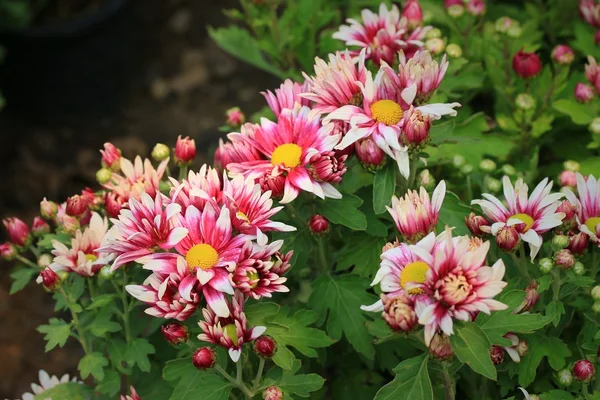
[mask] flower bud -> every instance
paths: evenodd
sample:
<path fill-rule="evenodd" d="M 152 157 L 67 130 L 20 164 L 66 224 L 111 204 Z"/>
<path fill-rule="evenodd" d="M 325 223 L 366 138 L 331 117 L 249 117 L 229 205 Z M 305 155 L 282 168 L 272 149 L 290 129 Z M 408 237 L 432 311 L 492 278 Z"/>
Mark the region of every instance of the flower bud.
<path fill-rule="evenodd" d="M 96 173 L 96 179 L 99 184 L 103 185 L 107 183 L 111 180 L 112 176 L 112 171 L 106 168 L 100 168 Z"/>
<path fill-rule="evenodd" d="M 502 188 L 502 184 L 499 180 L 494 178 L 490 176 L 486 176 L 485 179 L 485 183 L 487 187 L 492 193 L 496 193 L 500 191 Z"/>
<path fill-rule="evenodd" d="M 438 359 L 442 361 L 450 360 L 454 357 L 454 353 L 448 336 L 438 331 L 433 337 L 429 346 L 429 354 L 433 357 Z"/>
<path fill-rule="evenodd" d="M 401 16 L 407 19 L 408 23 L 408 27 L 411 31 L 420 26 L 423 20 L 423 12 L 418 0 L 407 0 L 403 8 Z"/>
<path fill-rule="evenodd" d="M 156 161 L 158 162 L 163 161 L 169 158 L 170 156 L 170 150 L 168 146 L 162 143 L 157 143 L 154 147 L 151 153 L 152 158 Z"/>
<path fill-rule="evenodd" d="M 384 310 L 382 315 L 387 324 L 395 331 L 409 332 L 418 324 L 418 318 L 416 314 L 412 300 L 407 296 L 401 294 L 393 297 L 389 297 L 385 295 L 381 296 L 384 306 Z"/>
<path fill-rule="evenodd" d="M 443 39 L 439 38 L 434 38 L 432 39 L 428 39 L 425 43 L 425 49 L 428 50 L 431 54 L 435 55 L 439 54 L 444 51 L 445 47 L 445 43 Z"/>
<path fill-rule="evenodd" d="M 513 68 L 516 74 L 522 78 L 526 79 L 531 78 L 535 76 L 541 71 L 542 67 L 541 61 L 539 57 L 535 53 L 531 52 L 524 52 L 522 48 L 515 55 L 512 62 Z"/>
<path fill-rule="evenodd" d="M 108 216 L 112 218 L 117 218 L 124 204 L 122 198 L 116 196 L 116 194 L 110 192 L 105 195 L 104 201 L 106 210 Z"/>
<path fill-rule="evenodd" d="M 98 273 L 99 277 L 105 280 L 111 280 L 114 275 L 114 271 L 112 271 L 111 267 L 107 265 L 107 266 L 102 267 Z"/>
<path fill-rule="evenodd" d="M 55 202 L 49 201 L 45 198 L 41 201 L 40 206 L 40 215 L 45 219 L 50 220 L 54 218 L 57 214 L 58 210 L 58 206 Z"/>
<path fill-rule="evenodd" d="M 32 224 L 32 229 L 31 229 L 34 236 L 39 236 L 50 232 L 51 229 L 49 225 L 45 220 L 40 217 L 35 217 Z"/>
<path fill-rule="evenodd" d="M 432 122 L 431 118 L 411 106 L 406 112 L 404 118 L 404 125 L 401 136 L 402 142 L 407 145 L 413 147 L 417 146 L 425 142 L 429 139 L 429 133 Z"/>
<path fill-rule="evenodd" d="M 570 231 L 573 226 L 574 226 L 576 222 L 576 218 L 575 216 L 577 209 L 575 205 L 571 203 L 567 200 L 563 200 L 559 205 L 556 211 L 561 212 L 565 214 L 565 218 L 564 218 L 560 227 L 560 230 L 564 232 Z"/>
<path fill-rule="evenodd" d="M 37 261 L 37 265 L 41 268 L 45 268 L 49 266 L 53 261 L 53 256 L 49 254 L 41 254 L 38 259 Z"/>
<path fill-rule="evenodd" d="M 102 166 L 111 170 L 116 171 L 120 168 L 121 151 L 117 148 L 111 143 L 108 142 L 104 144 L 104 150 L 100 150 L 102 157 Z"/>
<path fill-rule="evenodd" d="M 577 181 L 576 172 L 566 170 L 561 172 L 559 176 L 559 183 L 561 187 L 569 187 L 573 188 L 577 186 Z"/>
<path fill-rule="evenodd" d="M 573 272 L 576 274 L 574 275 L 583 276 L 586 272 L 585 268 L 582 262 L 577 261 L 573 267 Z"/>
<path fill-rule="evenodd" d="M 458 18 L 462 16 L 464 13 L 464 6 L 461 4 L 455 4 L 448 7 L 447 8 L 447 14 L 454 18 Z"/>
<path fill-rule="evenodd" d="M 36 281 L 37 283 L 41 283 L 46 290 L 51 292 L 55 290 L 60 287 L 61 282 L 60 278 L 55 271 L 48 267 L 40 272 L 39 276 Z"/>
<path fill-rule="evenodd" d="M 568 269 L 572 268 L 575 264 L 576 260 L 570 250 L 566 249 L 558 250 L 554 255 L 554 262 L 559 268 L 564 269 Z"/>
<path fill-rule="evenodd" d="M 484 0 L 470 0 L 467 4 L 466 8 L 468 13 L 474 16 L 480 16 L 484 14 L 486 10 L 486 6 Z"/>
<path fill-rule="evenodd" d="M 576 161 L 572 160 L 567 160 L 563 162 L 563 166 L 565 170 L 576 172 L 578 172 L 580 169 L 580 163 Z"/>
<path fill-rule="evenodd" d="M 89 206 L 89 203 L 87 198 L 83 196 L 79 195 L 73 195 L 67 199 L 66 204 L 66 208 L 65 212 L 69 215 L 74 217 L 81 216 L 84 212 L 88 210 Z"/>
<path fill-rule="evenodd" d="M 451 43 L 446 46 L 446 53 L 449 57 L 454 58 L 458 58 L 462 56 L 463 52 L 462 53 L 462 48 L 457 44 Z"/>
<path fill-rule="evenodd" d="M 285 178 L 281 175 L 272 176 L 271 174 L 264 174 L 259 177 L 258 181 L 262 191 L 271 191 L 272 197 L 278 199 L 283 195 L 285 182 Z"/>
<path fill-rule="evenodd" d="M 195 141 L 188 137 L 182 138 L 181 134 L 178 137 L 174 151 L 175 160 L 178 165 L 188 165 L 195 159 L 196 155 L 196 148 Z"/>
<path fill-rule="evenodd" d="M 441 30 L 437 28 L 433 28 L 426 33 L 425 38 L 425 39 L 440 38 L 441 38 L 442 34 Z"/>
<path fill-rule="evenodd" d="M 584 359 L 585 360 L 580 360 L 575 362 L 573 366 L 572 373 L 575 379 L 581 382 L 585 383 L 589 383 L 593 378 L 595 374 L 595 368 L 593 364 L 589 361 Z"/>
<path fill-rule="evenodd" d="M 474 167 L 470 164 L 465 164 L 460 168 L 460 172 L 464 175 L 468 175 L 472 173 L 474 169 Z"/>
<path fill-rule="evenodd" d="M 536 305 L 539 298 L 539 294 L 537 291 L 537 282 L 534 280 L 532 280 L 525 290 L 526 294 L 525 298 L 522 303 L 517 309 L 518 311 L 515 310 L 515 312 L 527 312 L 532 310 Z"/>
<path fill-rule="evenodd" d="M 569 46 L 565 45 L 556 45 L 552 51 L 551 55 L 553 60 L 557 63 L 563 65 L 568 65 L 572 63 L 574 59 L 574 52 Z"/>
<path fill-rule="evenodd" d="M 520 109 L 526 111 L 535 109 L 536 103 L 534 98 L 529 94 L 525 93 L 521 93 L 516 97 L 515 102 L 516 106 Z"/>
<path fill-rule="evenodd" d="M 262 395 L 263 399 L 264 400 L 282 400 L 284 399 L 284 395 L 282 391 L 279 387 L 273 385 L 268 387 L 264 390 Z"/>
<path fill-rule="evenodd" d="M 591 297 L 595 300 L 600 300 L 600 285 L 596 285 L 598 286 L 594 286 L 591 290 Z M 599 348 L 600 350 L 600 347 Z"/>
<path fill-rule="evenodd" d="M 599 313 L 600 315 L 600 301 L 595 301 L 592 305 L 592 311 L 595 313 Z"/>
<path fill-rule="evenodd" d="M 355 143 L 355 153 L 362 166 L 366 169 L 372 172 L 381 169 L 385 165 L 387 160 L 386 155 L 375 143 L 371 138 L 364 138 Z"/>
<path fill-rule="evenodd" d="M 57 273 L 61 282 L 66 280 L 68 278 L 69 274 L 70 273 L 66 270 L 59 270 Z"/>
<path fill-rule="evenodd" d="M 10 239 L 12 243 L 18 246 L 25 247 L 29 244 L 31 237 L 29 228 L 21 219 L 14 217 L 12 218 L 7 218 L 3 220 L 3 223 L 8 232 Z"/>
<path fill-rule="evenodd" d="M 497 32 L 502 33 L 506 33 L 511 26 L 519 25 L 518 24 L 518 22 L 511 19 L 512 18 L 506 17 L 502 17 L 495 21 L 495 28 Z"/>
<path fill-rule="evenodd" d="M 550 272 L 554 267 L 554 263 L 552 259 L 550 258 L 543 258 L 538 261 L 539 270 L 543 273 L 546 274 Z"/>
<path fill-rule="evenodd" d="M 455 154 L 453 158 L 452 163 L 455 168 L 460 168 L 466 164 L 466 160 L 463 156 L 459 154 Z"/>
<path fill-rule="evenodd" d="M 527 355 L 528 351 L 528 345 L 527 341 L 520 339 L 519 342 L 515 348 L 515 349 L 521 358 Z"/>
<path fill-rule="evenodd" d="M 7 261 L 10 261 L 14 259 L 18 253 L 15 247 L 12 243 L 8 242 L 5 243 L 1 244 L 0 245 L 0 258 L 1 258 Z"/>
<path fill-rule="evenodd" d="M 489 159 L 483 159 L 479 164 L 479 169 L 484 172 L 489 173 L 493 172 L 496 170 L 497 166 L 495 162 L 493 160 Z"/>
<path fill-rule="evenodd" d="M 522 35 L 522 29 L 520 25 L 518 24 L 517 24 L 509 27 L 506 33 L 507 36 L 511 38 L 520 38 Z"/>
<path fill-rule="evenodd" d="M 329 229 L 329 223 L 327 219 L 323 216 L 319 214 L 314 214 L 309 221 L 309 228 L 311 232 L 316 235 L 321 235 L 327 233 Z"/>
<path fill-rule="evenodd" d="M 433 177 L 428 169 L 424 169 L 418 174 L 417 178 L 417 182 L 418 186 L 422 186 L 423 187 L 428 191 L 433 190 L 435 186 L 436 182 L 435 178 Z"/>
<path fill-rule="evenodd" d="M 557 380 L 559 384 L 566 387 L 569 386 L 573 383 L 573 376 L 571 372 L 567 369 L 563 369 L 557 373 Z"/>
<path fill-rule="evenodd" d="M 589 126 L 589 131 L 594 134 L 600 134 L 600 117 L 597 117 L 593 119 Z"/>
<path fill-rule="evenodd" d="M 580 103 L 587 103 L 593 100 L 595 94 L 595 90 L 591 85 L 583 83 L 577 83 L 574 90 L 574 95 L 576 100 Z"/>
<path fill-rule="evenodd" d="M 237 128 L 244 124 L 246 119 L 244 114 L 240 109 L 239 107 L 233 107 L 226 111 L 226 124 L 232 128 Z"/>
<path fill-rule="evenodd" d="M 268 335 L 262 335 L 254 341 L 253 347 L 256 354 L 262 358 L 269 359 L 273 357 L 277 351 L 277 343 L 275 339 Z"/>
<path fill-rule="evenodd" d="M 567 236 L 563 235 L 555 235 L 551 243 L 553 250 L 557 251 L 558 250 L 564 249 L 568 246 L 569 242 L 569 240 Z"/>
<path fill-rule="evenodd" d="M 541 400 L 541 399 L 538 395 L 534 394 L 530 394 L 529 396 L 529 400 Z"/>
<path fill-rule="evenodd" d="M 486 231 L 489 232 L 489 228 L 490 224 L 485 217 L 477 215 L 472 212 L 465 218 L 465 223 L 471 233 L 476 236 L 480 236 L 485 235 Z M 485 231 L 484 231 L 480 228 L 484 227 Z"/>
<path fill-rule="evenodd" d="M 80 228 L 80 224 L 77 218 L 68 215 L 64 215 L 60 220 L 58 226 L 59 230 L 63 231 L 62 232 L 74 235 L 76 231 Z"/>
<path fill-rule="evenodd" d="M 348 156 L 344 154 L 338 155 L 332 151 L 327 152 L 318 153 L 311 157 L 309 161 L 310 163 L 310 174 L 315 180 L 323 182 L 338 183 L 342 180 L 342 176 L 347 170 L 347 169 L 344 163 Z"/>
<path fill-rule="evenodd" d="M 517 171 L 512 165 L 508 164 L 504 164 L 501 168 L 503 174 L 510 176 L 515 176 L 517 175 Z"/>
<path fill-rule="evenodd" d="M 214 366 L 217 360 L 217 354 L 212 348 L 208 347 L 202 347 L 195 351 L 192 358 L 193 365 L 200 370 L 205 370 L 210 368 Z"/>
<path fill-rule="evenodd" d="M 182 344 L 187 342 L 189 338 L 188 328 L 184 325 L 178 322 L 173 322 L 161 326 L 161 330 L 163 335 L 168 342 L 174 345 Z"/>
<path fill-rule="evenodd" d="M 490 348 L 489 352 L 490 358 L 492 361 L 494 365 L 498 365 L 502 363 L 504 360 L 504 351 L 502 347 L 494 345 Z"/>

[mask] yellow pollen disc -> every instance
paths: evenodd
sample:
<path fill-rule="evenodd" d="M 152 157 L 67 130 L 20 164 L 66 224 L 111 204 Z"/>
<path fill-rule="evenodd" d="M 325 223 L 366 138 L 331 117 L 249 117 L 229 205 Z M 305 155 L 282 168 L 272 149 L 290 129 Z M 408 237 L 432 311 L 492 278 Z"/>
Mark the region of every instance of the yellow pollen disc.
<path fill-rule="evenodd" d="M 425 263 L 421 261 L 417 261 L 405 266 L 401 273 L 400 280 L 401 287 L 405 290 L 408 283 L 424 283 L 426 279 L 426 274 L 430 267 Z M 412 295 L 417 294 L 421 294 L 425 292 L 422 289 L 418 288 L 410 288 L 407 292 Z"/>
<path fill-rule="evenodd" d="M 514 218 L 519 220 L 523 222 L 525 225 L 523 232 L 527 232 L 532 226 L 534 222 L 533 218 L 530 216 L 524 213 L 519 213 L 510 217 L 510 218 Z"/>
<path fill-rule="evenodd" d="M 271 163 L 274 165 L 279 165 L 283 164 L 286 168 L 293 168 L 299 165 L 302 153 L 302 148 L 298 145 L 291 143 L 287 143 L 289 144 L 284 144 L 277 147 L 272 154 L 271 159 Z"/>
<path fill-rule="evenodd" d="M 187 253 L 185 258 L 191 271 L 196 267 L 198 267 L 204 270 L 212 268 L 216 264 L 218 260 L 218 254 L 216 250 L 209 244 L 197 244 L 192 247 Z"/>
<path fill-rule="evenodd" d="M 596 232 L 596 227 L 599 223 L 600 225 L 600 217 L 591 217 L 593 218 L 589 218 L 585 223 L 586 227 L 588 227 L 589 230 L 594 233 Z"/>
<path fill-rule="evenodd" d="M 226 334 L 231 340 L 235 346 L 239 345 L 238 344 L 238 339 L 237 332 L 235 324 L 229 324 L 224 327 L 224 330 Z"/>
<path fill-rule="evenodd" d="M 236 217 L 241 220 L 246 221 L 244 222 L 250 223 L 250 221 L 248 217 L 243 212 L 239 211 L 237 212 L 236 213 Z"/>
<path fill-rule="evenodd" d="M 399 104 L 391 100 L 379 100 L 371 105 L 370 108 L 371 113 L 374 120 L 389 126 L 398 124 L 403 116 L 403 110 Z"/>
<path fill-rule="evenodd" d="M 96 255 L 92 254 L 86 254 L 85 256 L 86 260 L 91 261 L 93 262 L 97 260 L 99 258 Z"/>
<path fill-rule="evenodd" d="M 258 282 L 259 276 L 257 272 L 247 273 L 247 278 L 252 282 L 250 286 L 252 287 L 250 288 L 255 288 L 258 284 Z M 255 281 L 257 282 L 254 282 Z"/>

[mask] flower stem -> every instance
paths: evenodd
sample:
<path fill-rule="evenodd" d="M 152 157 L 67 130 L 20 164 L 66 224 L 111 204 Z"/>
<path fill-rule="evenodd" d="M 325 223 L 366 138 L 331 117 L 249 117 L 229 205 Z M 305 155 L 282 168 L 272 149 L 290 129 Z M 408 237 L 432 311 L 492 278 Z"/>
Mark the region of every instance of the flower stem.
<path fill-rule="evenodd" d="M 305 226 L 306 223 L 302 219 L 297 211 L 291 203 L 287 203 L 286 205 L 285 203 L 285 208 L 286 212 L 291 219 L 298 225 L 297 228 L 300 229 Z"/>
<path fill-rule="evenodd" d="M 65 300 L 70 311 L 72 318 L 72 324 L 77 334 L 80 343 L 82 347 L 85 354 L 87 355 L 89 351 L 88 350 L 87 342 L 86 342 L 83 329 L 80 324 L 80 322 L 77 314 L 74 310 L 72 301 L 70 296 L 66 293 L 62 287 L 58 289 L 58 290 Z"/>
<path fill-rule="evenodd" d="M 260 381 L 262 377 L 263 372 L 265 363 L 265 359 L 261 357 L 260 359 L 257 373 L 253 383 L 253 390 L 255 390 L 258 388 Z"/>
<path fill-rule="evenodd" d="M 560 288 L 561 283 L 560 280 L 560 274 L 558 269 L 557 268 L 553 268 L 551 272 L 553 279 L 552 285 L 553 293 L 553 300 L 559 300 Z"/>
<path fill-rule="evenodd" d="M 124 327 L 125 333 L 125 337 L 128 344 L 131 340 L 130 323 L 129 314 L 130 310 L 128 296 L 125 287 L 128 282 L 128 278 L 127 274 L 125 270 L 123 270 L 123 285 L 122 289 L 115 281 L 116 280 L 111 280 L 119 296 L 122 303 L 123 309 L 123 313 L 121 316 L 123 320 Z"/>
<path fill-rule="evenodd" d="M 181 165 L 180 167 L 179 176 L 179 180 L 181 181 L 185 179 L 186 179 L 188 171 L 188 166 L 186 165 Z"/>
<path fill-rule="evenodd" d="M 419 158 L 417 153 L 412 153 L 410 156 L 410 167 L 407 190 L 409 190 L 414 187 L 416 178 L 416 174 L 418 167 Z"/>
<path fill-rule="evenodd" d="M 87 281 L 90 298 L 93 302 L 93 298 L 97 295 L 95 293 L 94 282 L 92 278 L 88 278 Z"/>
<path fill-rule="evenodd" d="M 20 255 L 16 255 L 15 258 L 19 261 L 31 267 L 39 270 L 40 268 L 39 266 L 28 259 Z"/>
<path fill-rule="evenodd" d="M 591 264 L 591 275 L 592 279 L 596 280 L 597 272 L 599 264 L 600 264 L 597 259 L 598 249 L 594 246 L 591 251 L 592 255 Z"/>
<path fill-rule="evenodd" d="M 234 378 L 223 369 L 220 365 L 216 364 L 214 367 L 219 373 L 231 383 L 234 385 L 237 385 L 237 382 L 235 378 Z"/>
<path fill-rule="evenodd" d="M 442 373 L 443 381 L 446 393 L 445 398 L 447 400 L 455 400 L 455 396 L 452 377 L 451 377 L 445 364 L 442 364 Z"/>
<path fill-rule="evenodd" d="M 322 273 L 325 274 L 329 273 L 329 264 L 327 260 L 327 255 L 325 249 L 325 243 L 322 237 L 317 237 L 316 240 L 318 247 L 318 257 L 320 268 Z"/>
<path fill-rule="evenodd" d="M 249 399 L 253 397 L 254 393 L 250 391 L 246 385 L 243 381 L 243 373 L 242 356 L 240 356 L 240 358 L 236 363 L 237 370 L 236 373 L 236 377 L 234 385 Z"/>

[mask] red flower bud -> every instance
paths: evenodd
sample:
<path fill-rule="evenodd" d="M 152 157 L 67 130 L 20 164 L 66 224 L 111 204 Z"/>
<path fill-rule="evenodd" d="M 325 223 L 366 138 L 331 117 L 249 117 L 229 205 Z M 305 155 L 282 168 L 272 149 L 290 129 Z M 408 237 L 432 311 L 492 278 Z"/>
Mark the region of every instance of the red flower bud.
<path fill-rule="evenodd" d="M 539 294 L 537 291 L 537 282 L 533 279 L 530 284 L 525 288 L 526 296 L 520 306 L 515 309 L 514 313 L 521 312 L 527 312 L 533 309 L 537 303 L 539 298 Z"/>
<path fill-rule="evenodd" d="M 569 269 L 574 266 L 576 261 L 574 256 L 569 249 L 563 249 L 558 251 L 554 255 L 554 261 L 557 266 L 562 269 Z"/>
<path fill-rule="evenodd" d="M 504 226 L 499 229 L 496 235 L 496 243 L 499 248 L 505 251 L 510 252 L 514 251 L 520 244 L 520 236 L 517 230 L 512 226 Z"/>
<path fill-rule="evenodd" d="M 18 246 L 25 247 L 28 243 L 30 239 L 30 231 L 28 226 L 21 220 L 15 217 L 11 218 L 7 218 L 2 221 L 7 230 L 10 238 L 11 242 Z"/>
<path fill-rule="evenodd" d="M 432 122 L 431 118 L 420 111 L 415 109 L 411 106 L 406 112 L 404 126 L 402 132 L 402 142 L 407 145 L 417 146 L 422 143 L 427 141 L 429 138 L 429 132 Z"/>
<path fill-rule="evenodd" d="M 104 144 L 104 150 L 100 150 L 102 157 L 102 163 L 103 167 L 115 170 L 119 169 L 121 155 L 121 151 L 117 148 L 111 143 L 108 142 Z"/>
<path fill-rule="evenodd" d="M 125 396 L 123 395 L 122 394 L 120 400 L 141 400 L 140 396 L 137 393 L 134 387 L 132 386 L 130 386 L 130 395 Z"/>
<path fill-rule="evenodd" d="M 501 364 L 504 360 L 504 350 L 502 347 L 494 345 L 489 351 L 490 358 L 492 361 L 494 365 L 496 365 Z"/>
<path fill-rule="evenodd" d="M 572 372 L 575 379 L 581 382 L 587 383 L 591 381 L 595 374 L 595 367 L 590 361 L 586 360 L 578 360 L 573 366 Z"/>
<path fill-rule="evenodd" d="M 284 395 L 282 391 L 279 387 L 275 386 L 269 386 L 264 390 L 262 395 L 263 399 L 264 400 L 282 400 L 284 399 Z"/>
<path fill-rule="evenodd" d="M 49 291 L 53 291 L 59 287 L 61 282 L 60 278 L 55 271 L 48 267 L 40 272 L 39 276 L 36 281 L 37 283 L 41 283 L 45 289 Z"/>
<path fill-rule="evenodd" d="M 574 52 L 569 46 L 565 45 L 557 45 L 552 51 L 551 55 L 554 61 L 559 64 L 566 65 L 571 64 L 574 59 Z"/>
<path fill-rule="evenodd" d="M 429 346 L 429 352 L 431 356 L 438 359 L 443 361 L 452 359 L 454 357 L 454 353 L 449 339 L 445 334 L 437 332 L 433 337 Z"/>
<path fill-rule="evenodd" d="M 45 198 L 41 201 L 40 206 L 40 213 L 42 217 L 48 220 L 53 219 L 57 214 L 58 210 L 58 206 L 56 203 L 49 201 Z"/>
<path fill-rule="evenodd" d="M 187 327 L 178 322 L 173 322 L 161 326 L 161 330 L 163 335 L 168 342 L 174 345 L 178 345 L 187 342 L 189 338 L 188 329 Z"/>
<path fill-rule="evenodd" d="M 522 49 L 517 52 L 513 58 L 513 68 L 517 75 L 525 79 L 534 77 L 541 71 L 542 65 L 539 57 L 535 53 L 531 53 L 525 52 Z"/>
<path fill-rule="evenodd" d="M 106 194 L 104 199 L 106 211 L 108 216 L 112 218 L 117 218 L 119 215 L 124 203 L 122 199 L 115 194 L 111 192 Z"/>
<path fill-rule="evenodd" d="M 329 223 L 327 219 L 323 216 L 319 214 L 314 214 L 311 218 L 309 222 L 309 228 L 312 233 L 318 235 L 327 233 L 329 228 Z"/>
<path fill-rule="evenodd" d="M 66 213 L 71 216 L 79 216 L 83 214 L 88 209 L 89 205 L 88 200 L 86 197 L 79 195 L 73 195 L 67 199 L 66 204 Z"/>
<path fill-rule="evenodd" d="M 416 28 L 422 24 L 423 18 L 423 12 L 420 5 L 418 0 L 408 0 L 405 4 L 403 8 L 401 16 L 406 18 L 408 22 L 408 26 L 411 30 Z"/>
<path fill-rule="evenodd" d="M 196 155 L 196 148 L 195 141 L 187 137 L 184 138 L 180 135 L 177 140 L 174 152 L 175 158 L 176 163 L 180 165 L 186 165 L 191 163 L 195 159 Z"/>
<path fill-rule="evenodd" d="M 273 337 L 266 335 L 262 335 L 255 340 L 253 347 L 256 354 L 263 358 L 268 359 L 274 356 L 277 351 L 277 343 Z"/>
<path fill-rule="evenodd" d="M 574 187 L 577 185 L 577 181 L 576 172 L 565 170 L 559 175 L 559 184 L 563 187 Z"/>
<path fill-rule="evenodd" d="M 272 197 L 275 198 L 279 198 L 283 195 L 285 182 L 285 177 L 281 175 L 272 176 L 269 172 L 259 177 L 258 181 L 260 185 L 263 192 L 267 191 L 271 191 Z"/>
<path fill-rule="evenodd" d="M 6 242 L 7 243 L 0 244 L 0 257 L 5 260 L 9 261 L 14 259 L 17 255 L 17 251 L 15 247 L 12 243 Z"/>
<path fill-rule="evenodd" d="M 486 10 L 486 6 L 484 0 L 470 0 L 468 4 L 467 5 L 467 12 L 472 15 L 477 16 L 483 15 L 484 14 Z"/>
<path fill-rule="evenodd" d="M 208 347 L 202 347 L 197 350 L 194 354 L 192 360 L 194 365 L 197 369 L 204 370 L 213 367 L 216 362 L 217 358 L 217 354 L 212 348 Z"/>
<path fill-rule="evenodd" d="M 382 316 L 389 326 L 395 331 L 409 332 L 418 324 L 418 318 L 415 311 L 415 307 L 413 301 L 408 296 L 402 295 L 398 295 L 393 297 L 389 297 L 385 295 L 382 295 L 382 300 L 384 304 L 384 309 Z"/>
<path fill-rule="evenodd" d="M 320 154 L 315 154 L 310 160 L 310 172 L 312 177 L 316 180 L 325 182 L 338 183 L 342 180 L 342 175 L 346 172 L 347 168 L 345 166 L 344 162 L 347 158 L 347 155 L 343 155 L 337 156 L 335 152 L 331 151 Z"/>
<path fill-rule="evenodd" d="M 587 103 L 594 99 L 595 93 L 594 89 L 591 85 L 583 83 L 578 83 L 575 87 L 574 94 L 577 101 L 581 103 Z"/>
<path fill-rule="evenodd" d="M 234 107 L 226 111 L 226 122 L 230 127 L 235 128 L 239 127 L 245 123 L 245 116 L 243 112 L 242 113 L 239 107 Z"/>
<path fill-rule="evenodd" d="M 588 235 L 583 232 L 580 232 L 576 234 L 571 234 L 568 236 L 569 240 L 568 248 L 572 253 L 577 254 L 582 254 L 587 248 L 589 243 L 589 239 Z"/>
<path fill-rule="evenodd" d="M 372 171 L 379 169 L 384 166 L 387 160 L 386 155 L 375 143 L 371 138 L 366 138 L 358 141 L 355 145 L 355 152 L 358 159 L 365 168 Z"/>
<path fill-rule="evenodd" d="M 481 236 L 487 233 L 480 228 L 484 227 L 489 233 L 489 228 L 490 224 L 485 218 L 485 217 L 477 215 L 471 212 L 468 217 L 465 217 L 465 223 L 468 228 L 473 235 L 477 236 Z"/>
<path fill-rule="evenodd" d="M 48 223 L 40 217 L 35 217 L 33 221 L 32 227 L 32 231 L 35 236 L 38 236 L 50 232 L 50 227 Z"/>

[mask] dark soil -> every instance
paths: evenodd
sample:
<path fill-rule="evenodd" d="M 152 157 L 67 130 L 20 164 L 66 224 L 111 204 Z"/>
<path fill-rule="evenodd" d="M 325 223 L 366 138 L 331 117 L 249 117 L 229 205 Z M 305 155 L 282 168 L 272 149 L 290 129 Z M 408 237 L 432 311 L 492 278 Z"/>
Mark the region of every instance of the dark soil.
<path fill-rule="evenodd" d="M 39 201 L 44 197 L 60 202 L 87 186 L 96 187 L 95 172 L 99 167 L 100 155 L 98 150 L 106 140 L 115 143 L 128 158 L 137 155 L 148 156 L 154 144 L 160 142 L 173 146 L 178 135 L 195 138 L 200 154 L 196 163 L 210 162 L 219 133 L 217 128 L 223 124 L 225 110 L 238 105 L 249 115 L 264 106 L 264 101 L 259 91 L 279 85 L 277 79 L 242 64 L 217 48 L 206 34 L 206 25 L 218 26 L 227 23 L 220 9 L 238 6 L 234 0 L 215 2 L 208 0 L 133 0 L 134 64 L 136 68 L 124 103 L 113 114 L 96 117 L 75 114 L 45 122 L 38 118 L 8 109 L 0 112 L 0 164 L 3 172 L 0 181 L 0 217 L 18 216 L 29 223 L 39 212 Z M 34 328 L 51 318 L 53 305 L 50 295 L 34 284 L 14 296 L 8 296 L 10 264 L 0 264 L 0 319 L 2 323 L 0 334 L 0 398 L 19 398 L 37 378 L 38 370 L 42 368 L 52 374 L 75 373 L 79 355 L 77 348 L 69 345 L 46 354 L 42 337 Z"/>

